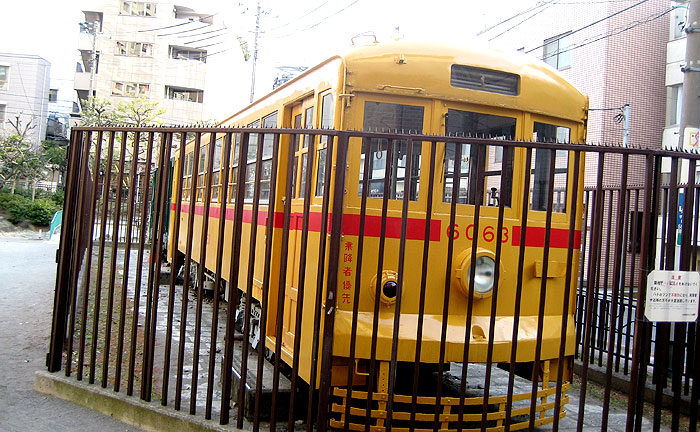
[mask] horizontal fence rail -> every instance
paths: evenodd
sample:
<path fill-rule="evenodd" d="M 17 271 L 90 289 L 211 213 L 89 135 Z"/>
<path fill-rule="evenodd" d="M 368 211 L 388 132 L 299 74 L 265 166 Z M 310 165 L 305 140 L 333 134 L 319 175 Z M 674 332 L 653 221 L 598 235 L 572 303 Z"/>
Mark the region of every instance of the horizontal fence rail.
<path fill-rule="evenodd" d="M 627 430 L 660 429 L 666 412 L 672 429 L 697 429 L 700 334 L 695 323 L 651 323 L 644 316 L 647 276 L 651 270 L 697 271 L 699 197 L 695 182 L 697 155 L 644 149 L 478 138 L 305 129 L 247 128 L 110 128 L 73 128 L 71 139 L 48 369 L 93 384 L 239 428 L 384 431 L 393 430 L 582 430 L 590 419 L 607 431 L 613 418 L 625 417 Z M 627 410 L 611 404 L 613 376 L 628 383 Z M 597 409 L 587 409 L 592 384 L 603 388 Z M 644 409 L 646 388 L 654 390 L 653 410 Z M 604 382 L 590 383 L 594 368 Z"/>

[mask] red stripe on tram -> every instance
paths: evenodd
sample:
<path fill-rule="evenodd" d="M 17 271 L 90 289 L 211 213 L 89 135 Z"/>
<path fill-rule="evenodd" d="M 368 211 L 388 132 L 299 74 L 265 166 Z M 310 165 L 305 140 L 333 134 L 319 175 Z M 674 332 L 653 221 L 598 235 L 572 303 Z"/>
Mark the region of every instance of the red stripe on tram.
<path fill-rule="evenodd" d="M 423 240 L 425 236 L 425 219 L 409 218 L 407 222 L 407 240 Z M 345 235 L 360 236 L 360 215 L 354 214 L 343 214 L 342 233 Z M 365 227 L 364 236 L 369 237 L 380 237 L 382 224 L 382 217 L 367 215 L 365 219 Z M 387 217 L 386 224 L 386 238 L 401 239 L 401 217 Z M 320 232 L 322 225 L 322 216 L 320 212 L 311 212 L 309 216 L 309 232 Z M 441 220 L 431 220 L 429 241 L 440 241 L 441 235 Z M 290 217 L 290 230 L 303 230 L 303 213 L 292 213 Z M 284 228 L 284 212 L 275 212 L 274 217 L 274 228 Z M 268 210 L 259 210 L 258 217 L 258 225 L 263 226 L 267 225 Z M 243 223 L 252 223 L 252 210 L 245 209 L 243 213 Z M 209 217 L 217 219 L 220 215 L 220 207 L 209 207 Z M 226 220 L 234 220 L 235 208 L 226 208 Z M 195 215 L 204 215 L 204 206 L 197 204 L 195 208 Z M 189 213 L 191 205 L 183 203 L 181 207 L 181 213 Z M 327 230 L 330 231 L 331 214 L 329 214 Z M 177 208 L 174 203 L 170 205 L 173 211 Z"/>
<path fill-rule="evenodd" d="M 544 247 L 545 241 L 546 229 L 543 227 L 527 227 L 526 241 L 525 246 L 534 247 Z M 569 229 L 551 228 L 549 246 L 552 248 L 568 248 Z M 521 227 L 516 225 L 512 227 L 512 246 L 518 246 L 521 244 Z M 581 244 L 581 230 L 576 230 L 574 234 L 574 242 L 573 246 L 575 249 L 579 249 Z"/>

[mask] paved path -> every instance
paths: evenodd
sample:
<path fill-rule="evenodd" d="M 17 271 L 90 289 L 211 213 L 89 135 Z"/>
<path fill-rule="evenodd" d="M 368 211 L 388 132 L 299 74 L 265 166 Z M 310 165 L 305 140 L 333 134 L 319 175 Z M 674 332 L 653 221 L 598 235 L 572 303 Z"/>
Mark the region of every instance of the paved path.
<path fill-rule="evenodd" d="M 30 431 L 45 432 L 74 431 L 98 431 L 103 432 L 140 430 L 88 409 L 48 396 L 33 391 L 33 373 L 38 370 L 45 370 L 45 356 L 48 351 L 49 335 L 51 327 L 56 265 L 55 252 L 58 246 L 58 235 L 51 241 L 39 240 L 37 234 L 29 234 L 0 232 L 0 430 L 11 432 Z"/>

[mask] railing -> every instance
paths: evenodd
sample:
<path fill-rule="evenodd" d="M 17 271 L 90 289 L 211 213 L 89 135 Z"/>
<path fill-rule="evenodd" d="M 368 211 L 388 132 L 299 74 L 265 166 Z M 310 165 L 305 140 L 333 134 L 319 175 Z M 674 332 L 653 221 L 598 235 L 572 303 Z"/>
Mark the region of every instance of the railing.
<path fill-rule="evenodd" d="M 612 409 L 608 384 L 598 415 L 585 410 L 590 364 L 630 376 L 627 421 L 631 428 L 659 427 L 664 387 L 673 396 L 672 423 L 678 426 L 682 395 L 697 407 L 700 333 L 694 324 L 647 323 L 642 315 L 649 269 L 696 270 L 698 221 L 698 195 L 693 175 L 687 185 L 661 185 L 661 157 L 671 159 L 671 179 L 678 178 L 681 164 L 694 173 L 698 156 L 650 150 L 432 136 L 294 129 L 73 128 L 48 369 L 134 396 L 239 427 L 274 429 L 279 422 L 292 429 L 299 420 L 309 430 L 335 428 L 482 430 L 487 427 L 534 428 L 550 422 L 556 431 L 566 414 L 581 427 L 586 416 L 599 415 L 602 429 L 606 429 Z M 530 176 L 507 195 L 508 175 L 502 172 L 496 192 L 482 180 L 498 168 L 475 162 L 468 182 L 459 166 L 445 173 L 448 164 L 436 157 L 445 142 L 474 145 L 482 156 L 491 145 L 516 148 L 523 173 L 533 172 L 533 149 L 568 151 L 568 178 L 579 179 L 583 157 L 593 160 L 594 185 L 589 189 L 548 187 L 562 171 L 552 157 L 537 190 L 546 194 L 534 211 Z M 494 287 L 487 294 L 475 291 L 476 268 L 467 264 L 487 249 L 494 264 Z M 398 161 L 373 170 L 371 157 L 357 158 L 376 139 L 383 140 L 386 161 Z M 570 390 L 568 359 L 575 355 L 583 362 L 580 387 Z M 642 392 L 649 383 L 657 388 L 654 413 L 643 413 Z M 293 146 L 309 136 L 308 157 L 297 161 Z M 454 161 L 461 161 L 461 145 L 454 145 Z M 567 391 L 578 393 L 580 402 L 570 403 Z M 696 410 L 689 410 L 691 428 L 697 424 Z M 300 184 L 308 200 L 295 199 Z M 420 183 L 414 183 L 414 167 L 421 169 Z M 682 192 L 684 217 L 677 217 Z M 171 243 L 169 257 L 161 249 Z"/>

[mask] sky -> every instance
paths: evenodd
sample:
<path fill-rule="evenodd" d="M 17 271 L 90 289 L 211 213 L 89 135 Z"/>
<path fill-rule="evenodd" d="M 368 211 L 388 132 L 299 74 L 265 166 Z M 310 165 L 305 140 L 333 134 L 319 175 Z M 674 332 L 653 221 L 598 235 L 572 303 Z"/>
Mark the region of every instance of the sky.
<path fill-rule="evenodd" d="M 312 66 L 333 54 L 349 47 L 353 36 L 369 32 L 374 34 L 380 42 L 402 37 L 407 39 L 467 43 L 481 30 L 537 3 L 533 0 L 464 1 L 454 0 L 329 0 L 259 0 L 262 8 L 256 78 L 256 98 L 269 91 L 279 66 Z M 77 41 L 80 22 L 85 20 L 81 10 L 91 10 L 91 0 L 6 0 L 0 18 L 0 52 L 38 55 L 51 62 L 51 88 L 59 88 L 59 100 L 71 101 L 75 98 L 72 89 L 75 64 L 78 58 Z M 238 43 L 239 37 L 247 42 L 251 51 L 253 47 L 257 0 L 182 0 L 174 3 L 192 7 L 199 12 L 215 14 L 226 27 L 208 53 L 220 56 L 242 56 Z M 244 63 L 250 70 L 252 60 Z M 250 94 L 249 88 L 240 95 Z M 243 76 L 251 74 L 249 69 Z"/>

